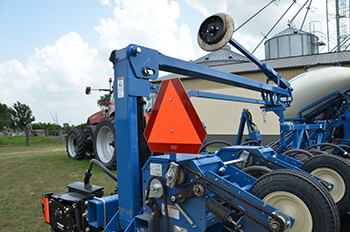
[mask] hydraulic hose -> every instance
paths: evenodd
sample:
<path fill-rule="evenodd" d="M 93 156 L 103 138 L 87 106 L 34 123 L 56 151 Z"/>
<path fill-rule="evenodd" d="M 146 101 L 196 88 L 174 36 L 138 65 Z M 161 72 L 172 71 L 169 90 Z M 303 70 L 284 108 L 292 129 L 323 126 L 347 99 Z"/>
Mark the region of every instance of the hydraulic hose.
<path fill-rule="evenodd" d="M 229 142 L 221 140 L 213 140 L 213 141 L 206 143 L 208 144 L 203 145 L 199 152 L 200 153 L 204 151 L 206 147 L 207 147 L 213 144 L 223 144 L 228 146 L 232 146 Z"/>
<path fill-rule="evenodd" d="M 245 146 L 243 145 L 250 145 L 248 144 L 253 143 L 257 146 L 261 146 L 261 145 L 258 141 L 254 140 L 248 140 L 244 142 L 239 145 Z"/>
<path fill-rule="evenodd" d="M 311 152 L 301 149 L 290 149 L 292 150 L 288 150 L 283 153 L 284 155 L 291 156 L 291 154 L 295 153 L 299 153 L 300 155 L 300 153 L 308 157 L 312 157 L 314 156 Z"/>
<path fill-rule="evenodd" d="M 310 150 L 308 149 L 319 147 L 317 146 L 324 147 L 332 147 L 337 149 L 342 152 L 343 157 L 344 156 L 348 156 L 348 154 L 344 149 L 337 145 L 332 143 L 319 143 L 321 144 L 316 144 L 308 147 L 304 149 L 306 150 Z"/>
<path fill-rule="evenodd" d="M 272 170 L 265 166 L 264 166 L 252 165 L 254 166 L 250 166 L 242 169 L 242 171 L 253 176 L 255 176 L 259 174 L 265 174 L 272 171 Z"/>
<path fill-rule="evenodd" d="M 91 187 L 92 186 L 90 182 L 90 177 L 92 176 L 92 172 L 93 164 L 97 165 L 99 167 L 110 177 L 115 181 L 118 182 L 117 177 L 108 169 L 99 161 L 95 159 L 91 159 L 89 166 L 85 173 L 84 184 L 84 188 L 86 189 Z"/>

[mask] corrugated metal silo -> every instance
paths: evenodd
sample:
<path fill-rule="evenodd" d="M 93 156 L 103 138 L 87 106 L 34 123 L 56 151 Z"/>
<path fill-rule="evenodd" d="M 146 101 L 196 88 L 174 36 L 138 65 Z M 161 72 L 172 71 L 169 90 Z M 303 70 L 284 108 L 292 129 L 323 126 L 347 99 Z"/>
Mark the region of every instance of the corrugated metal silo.
<path fill-rule="evenodd" d="M 296 56 L 315 54 L 319 53 L 319 48 L 318 37 L 310 33 L 293 28 L 287 28 L 281 32 L 271 38 L 265 42 L 265 59 L 271 59 L 287 57 Z"/>

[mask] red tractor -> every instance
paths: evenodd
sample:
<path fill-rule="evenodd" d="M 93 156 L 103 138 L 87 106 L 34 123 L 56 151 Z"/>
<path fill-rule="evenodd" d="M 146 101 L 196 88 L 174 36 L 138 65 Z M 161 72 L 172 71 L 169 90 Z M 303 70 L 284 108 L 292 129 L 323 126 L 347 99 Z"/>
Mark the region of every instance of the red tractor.
<path fill-rule="evenodd" d="M 66 144 L 67 152 L 69 159 L 81 160 L 85 158 L 90 158 L 94 157 L 104 164 L 108 169 L 116 169 L 116 160 L 115 137 L 115 112 L 112 82 L 112 78 L 109 78 L 109 89 L 91 89 L 91 87 L 87 87 L 85 92 L 88 96 L 92 90 L 105 91 L 110 92 L 110 98 L 108 102 L 104 102 L 101 104 L 108 105 L 108 108 L 95 113 L 88 118 L 84 131 L 76 127 L 71 129 L 68 133 Z"/>

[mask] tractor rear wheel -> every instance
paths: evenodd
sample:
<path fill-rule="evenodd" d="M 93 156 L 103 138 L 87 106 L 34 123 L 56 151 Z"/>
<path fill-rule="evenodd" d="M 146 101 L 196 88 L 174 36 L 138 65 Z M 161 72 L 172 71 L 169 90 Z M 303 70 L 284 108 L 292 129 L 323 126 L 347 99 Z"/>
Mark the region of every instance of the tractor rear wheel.
<path fill-rule="evenodd" d="M 110 117 L 101 121 L 97 126 L 95 134 L 94 147 L 95 154 L 96 158 L 97 159 L 104 164 L 107 168 L 111 169 L 115 169 L 116 167 L 116 158 L 115 135 L 115 122 L 114 117 Z"/>
<path fill-rule="evenodd" d="M 269 204 L 287 214 L 295 219 L 294 225 L 290 230 L 290 232 L 320 232 L 334 232 L 340 230 L 340 222 L 339 213 L 335 203 L 327 190 L 312 177 L 297 171 L 284 169 L 280 169 L 266 174 L 257 180 L 253 185 L 250 192 L 265 202 L 265 204 Z"/>
<path fill-rule="evenodd" d="M 317 155 L 305 161 L 300 168 L 308 172 L 313 175 L 333 184 L 334 185 L 333 189 L 330 193 L 332 196 L 338 207 L 340 214 L 344 214 L 350 211 L 350 164 L 344 159 L 340 157 L 333 155 Z"/>
<path fill-rule="evenodd" d="M 73 128 L 68 132 L 66 143 L 66 146 L 67 154 L 70 159 L 80 160 L 84 159 L 84 157 L 86 150 L 85 145 L 84 132 L 79 128 L 75 128 L 77 127 Z"/>

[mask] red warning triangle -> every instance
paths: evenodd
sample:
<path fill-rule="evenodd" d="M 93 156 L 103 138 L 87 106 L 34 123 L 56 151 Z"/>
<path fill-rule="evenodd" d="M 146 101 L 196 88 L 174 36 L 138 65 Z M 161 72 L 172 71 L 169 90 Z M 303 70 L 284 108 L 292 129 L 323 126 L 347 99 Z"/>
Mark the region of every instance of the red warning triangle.
<path fill-rule="evenodd" d="M 199 151 L 206 136 L 206 132 L 180 80 L 177 78 L 175 79 L 167 80 L 163 81 L 160 88 L 148 123 L 145 132 L 145 136 L 151 150 L 158 152 L 185 153 L 198 154 Z"/>

